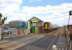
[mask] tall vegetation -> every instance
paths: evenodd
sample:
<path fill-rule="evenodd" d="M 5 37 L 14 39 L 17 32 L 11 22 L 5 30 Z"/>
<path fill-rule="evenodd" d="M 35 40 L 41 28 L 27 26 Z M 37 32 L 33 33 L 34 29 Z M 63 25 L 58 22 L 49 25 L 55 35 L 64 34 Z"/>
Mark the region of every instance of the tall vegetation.
<path fill-rule="evenodd" d="M 7 18 L 8 17 L 3 17 L 3 16 L 0 12 L 0 41 L 3 37 L 2 34 L 2 27 L 5 22 L 5 21 Z"/>

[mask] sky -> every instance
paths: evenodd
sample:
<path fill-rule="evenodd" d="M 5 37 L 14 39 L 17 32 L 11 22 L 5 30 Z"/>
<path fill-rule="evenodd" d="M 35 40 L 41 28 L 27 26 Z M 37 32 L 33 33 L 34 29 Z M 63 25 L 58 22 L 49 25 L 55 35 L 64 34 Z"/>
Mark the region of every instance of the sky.
<path fill-rule="evenodd" d="M 51 24 L 56 24 L 60 26 L 66 25 L 68 22 L 69 14 L 68 14 L 71 9 L 72 11 L 72 0 L 0 0 L 0 13 L 4 14 L 2 15 L 6 17 L 7 15 L 7 18 L 6 23 L 7 23 L 14 20 L 18 20 L 27 21 L 34 16 L 35 16 L 44 21 L 44 22 L 48 22 L 46 21 L 53 23 Z M 72 24 L 71 19 L 72 21 L 72 17 L 70 16 L 71 17 L 70 22 L 70 24 Z"/>

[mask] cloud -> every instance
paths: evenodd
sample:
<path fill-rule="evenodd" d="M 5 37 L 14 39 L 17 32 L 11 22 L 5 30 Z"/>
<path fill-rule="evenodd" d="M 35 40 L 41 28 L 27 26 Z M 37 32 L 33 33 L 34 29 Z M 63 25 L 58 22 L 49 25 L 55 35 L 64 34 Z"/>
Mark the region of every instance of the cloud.
<path fill-rule="evenodd" d="M 21 0 L 0 0 L 0 12 L 7 14 L 12 13 L 15 11 L 18 11 L 19 7 L 21 3 Z"/>
<path fill-rule="evenodd" d="M 20 12 L 20 5 L 22 4 L 22 0 L 0 0 L 0 13 L 4 14 L 3 15 L 8 17 L 7 21 L 5 22 L 7 23 L 12 20 L 18 19 L 18 16 L 17 18 L 16 13 L 17 15 L 16 10 L 18 12 L 19 10 Z"/>
<path fill-rule="evenodd" d="M 38 17 L 44 21 L 50 21 L 52 23 L 60 25 L 64 25 L 68 23 L 68 20 L 69 14 L 68 14 L 71 9 L 72 11 L 72 4 L 66 3 L 63 4 L 55 6 L 49 5 L 48 5 L 44 7 L 41 6 L 35 7 L 24 6 L 22 10 L 23 13 L 25 13 L 25 12 L 30 15 L 33 16 L 34 16 L 34 15 Z M 44 14 L 45 14 L 45 15 L 44 16 Z"/>
<path fill-rule="evenodd" d="M 5 22 L 8 22 L 14 20 L 22 20 L 26 21 L 32 17 L 35 16 L 39 18 L 44 21 L 48 21 L 54 24 L 61 25 L 59 26 L 67 24 L 68 18 L 69 17 L 68 14 L 69 10 L 71 10 L 72 8 L 72 4 L 70 3 L 65 3 L 58 5 L 55 6 L 53 5 L 39 6 L 34 7 L 26 6 L 21 7 L 22 1 L 23 0 L 0 0 L 0 12 L 4 14 L 6 16 L 8 16 L 8 20 Z M 71 19 L 72 19 L 72 18 L 71 17 Z"/>

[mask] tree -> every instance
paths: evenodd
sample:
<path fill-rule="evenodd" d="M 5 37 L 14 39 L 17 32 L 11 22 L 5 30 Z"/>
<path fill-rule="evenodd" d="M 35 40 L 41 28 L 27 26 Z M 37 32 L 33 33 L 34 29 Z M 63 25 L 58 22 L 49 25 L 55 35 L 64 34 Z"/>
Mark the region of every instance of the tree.
<path fill-rule="evenodd" d="M 3 17 L 1 13 L 0 14 L 0 39 L 1 41 L 3 37 L 2 34 L 2 27 L 5 22 L 5 21 L 7 18 L 8 17 Z"/>

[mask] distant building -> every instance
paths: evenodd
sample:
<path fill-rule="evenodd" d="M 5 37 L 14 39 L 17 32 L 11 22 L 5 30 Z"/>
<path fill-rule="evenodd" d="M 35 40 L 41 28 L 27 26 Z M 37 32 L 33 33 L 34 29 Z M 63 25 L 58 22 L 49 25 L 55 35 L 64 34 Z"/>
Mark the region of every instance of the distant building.
<path fill-rule="evenodd" d="M 3 32 L 2 36 L 3 34 L 3 38 L 9 38 L 16 37 L 16 28 L 6 28 L 8 29 L 3 29 L 2 34 Z"/>
<path fill-rule="evenodd" d="M 23 29 L 22 28 L 25 29 L 26 29 L 26 22 L 22 21 L 12 21 L 10 22 L 9 23 L 10 27 L 12 28 L 16 28 L 21 29 L 19 28 Z"/>
<path fill-rule="evenodd" d="M 2 28 L 2 38 L 6 38 L 17 37 L 15 36 L 16 34 L 16 28 L 11 28 L 9 24 L 4 24 Z"/>
<path fill-rule="evenodd" d="M 32 33 L 39 33 L 39 27 L 42 26 L 43 22 L 44 21 L 42 21 L 36 17 L 34 17 L 29 20 L 28 21 L 28 28 L 31 34 Z"/>
<path fill-rule="evenodd" d="M 13 21 L 9 22 L 10 27 L 12 28 L 16 28 L 16 36 L 24 36 L 25 35 L 25 31 L 27 27 L 27 23 L 23 21 Z"/>

